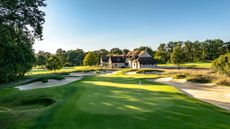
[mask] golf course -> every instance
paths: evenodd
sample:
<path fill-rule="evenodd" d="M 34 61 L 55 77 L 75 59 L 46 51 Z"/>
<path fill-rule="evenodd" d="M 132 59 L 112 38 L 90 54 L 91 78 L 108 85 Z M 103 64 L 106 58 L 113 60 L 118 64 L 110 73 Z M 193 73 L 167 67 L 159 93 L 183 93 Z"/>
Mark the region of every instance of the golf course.
<path fill-rule="evenodd" d="M 1 129 L 173 129 L 230 129 L 230 113 L 213 105 L 201 101 L 190 97 L 184 94 L 172 86 L 153 82 L 148 82 L 145 78 L 154 78 L 158 76 L 153 74 L 143 75 L 126 75 L 118 72 L 115 74 L 109 74 L 88 76 L 84 76 L 83 79 L 61 86 L 21 91 L 13 87 L 3 88 L 0 91 L 0 121 Z"/>

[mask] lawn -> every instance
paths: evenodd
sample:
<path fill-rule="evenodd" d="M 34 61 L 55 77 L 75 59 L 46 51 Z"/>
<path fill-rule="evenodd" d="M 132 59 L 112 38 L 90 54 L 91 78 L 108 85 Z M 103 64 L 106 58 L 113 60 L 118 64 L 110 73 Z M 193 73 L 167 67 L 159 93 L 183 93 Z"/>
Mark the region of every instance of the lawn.
<path fill-rule="evenodd" d="M 195 63 L 186 63 L 181 66 L 183 66 L 195 68 L 211 68 L 211 62 L 197 62 Z M 177 66 L 174 64 L 169 63 L 167 64 L 158 64 L 158 66 Z"/>
<path fill-rule="evenodd" d="M 205 103 L 187 96 L 183 94 L 172 86 L 157 83 L 147 82 L 144 78 L 154 77 L 156 75 L 123 75 L 118 73 L 114 75 L 100 76 L 89 76 L 78 82 L 74 82 L 64 86 L 26 91 L 21 91 L 11 88 L 4 88 L 0 89 L 0 128 L 3 129 L 230 129 L 230 113 L 207 103 Z"/>
<path fill-rule="evenodd" d="M 25 75 L 31 75 L 46 74 L 56 73 L 71 72 L 76 72 L 87 71 L 96 70 L 100 70 L 100 67 L 96 66 L 76 66 L 72 67 L 63 67 L 62 69 L 54 71 L 49 70 L 45 69 L 38 68 L 34 68 Z"/>

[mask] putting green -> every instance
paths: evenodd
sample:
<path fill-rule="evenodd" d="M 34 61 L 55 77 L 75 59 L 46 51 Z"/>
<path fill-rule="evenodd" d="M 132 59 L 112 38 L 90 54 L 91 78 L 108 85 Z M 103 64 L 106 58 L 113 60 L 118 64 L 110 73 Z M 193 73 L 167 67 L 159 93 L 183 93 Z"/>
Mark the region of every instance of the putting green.
<path fill-rule="evenodd" d="M 133 84 L 129 84 L 112 82 L 104 81 L 98 81 L 94 80 L 90 81 L 83 81 L 86 85 L 84 86 L 85 90 L 83 95 L 80 98 L 77 103 L 79 109 L 83 111 L 98 114 L 137 114 L 147 112 L 153 112 L 151 111 L 162 109 L 170 106 L 172 102 L 167 96 L 163 96 L 160 92 L 179 93 L 179 91 L 172 86 L 164 85 L 157 85 L 149 84 L 142 80 L 142 84 L 140 85 L 137 79 L 129 79 L 129 81 L 133 81 Z"/>

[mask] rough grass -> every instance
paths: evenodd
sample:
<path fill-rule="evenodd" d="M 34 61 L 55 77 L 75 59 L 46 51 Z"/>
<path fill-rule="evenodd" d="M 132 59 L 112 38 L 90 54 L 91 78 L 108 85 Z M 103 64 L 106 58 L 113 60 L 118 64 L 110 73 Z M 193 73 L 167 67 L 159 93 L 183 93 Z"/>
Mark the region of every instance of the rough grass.
<path fill-rule="evenodd" d="M 208 83 L 212 82 L 212 78 L 208 75 L 193 75 L 193 76 L 188 78 L 187 81 L 195 82 L 200 83 Z"/>
<path fill-rule="evenodd" d="M 54 71 L 52 71 L 45 69 L 40 69 L 34 68 L 26 74 L 27 76 L 34 75 L 49 74 L 58 74 L 56 73 L 63 74 L 68 74 L 70 72 L 84 72 L 97 71 L 112 70 L 116 70 L 114 69 L 108 69 L 102 68 L 98 66 L 75 66 L 73 67 L 63 67 L 62 69 Z"/>
<path fill-rule="evenodd" d="M 182 79 L 188 79 L 186 80 L 196 82 L 203 83 L 208 83 L 210 82 L 215 83 L 219 85 L 230 86 L 230 77 L 220 74 L 216 73 L 213 71 L 209 69 L 183 69 L 179 70 L 171 69 L 165 69 L 165 72 L 161 74 L 163 75 L 161 76 L 168 76 L 172 77 L 176 79 L 181 79 L 181 76 L 183 76 Z"/>
<path fill-rule="evenodd" d="M 215 83 L 219 85 L 230 86 L 230 77 L 223 77 L 221 78 L 216 80 Z"/>
<path fill-rule="evenodd" d="M 211 68 L 211 62 L 197 62 L 195 63 L 186 63 L 181 66 L 184 66 L 190 68 Z M 158 66 L 171 66 L 178 67 L 174 64 L 169 63 L 167 64 L 158 64 Z"/>
<path fill-rule="evenodd" d="M 141 69 L 136 72 L 139 73 L 161 73 L 165 71 L 155 69 L 151 69 L 149 68 L 147 69 Z"/>
<path fill-rule="evenodd" d="M 31 78 L 31 80 L 27 81 L 26 82 L 21 84 L 22 85 L 31 83 L 36 82 L 41 82 L 45 83 L 48 82 L 49 79 L 61 80 L 64 79 L 64 78 L 65 77 L 60 74 L 49 74 L 51 75 L 47 74 L 43 76 L 35 77 Z"/>
<path fill-rule="evenodd" d="M 116 75 L 102 76 L 96 76 L 86 77 L 80 81 L 71 83 L 65 86 L 25 91 L 21 91 L 11 88 L 0 89 L 0 121 L 1 129 L 154 129 L 180 129 L 184 128 L 189 129 L 229 129 L 230 125 L 229 121 L 230 113 L 217 107 L 186 96 L 172 86 L 156 83 L 148 82 L 143 78 L 149 78 L 150 75 L 138 75 L 127 76 L 120 73 Z M 40 103 L 40 99 L 51 99 L 55 101 L 55 104 L 43 106 L 38 106 L 33 103 Z M 26 100 L 26 104 L 22 106 L 15 106 L 20 104 Z M 139 85 L 140 81 L 142 85 Z"/>

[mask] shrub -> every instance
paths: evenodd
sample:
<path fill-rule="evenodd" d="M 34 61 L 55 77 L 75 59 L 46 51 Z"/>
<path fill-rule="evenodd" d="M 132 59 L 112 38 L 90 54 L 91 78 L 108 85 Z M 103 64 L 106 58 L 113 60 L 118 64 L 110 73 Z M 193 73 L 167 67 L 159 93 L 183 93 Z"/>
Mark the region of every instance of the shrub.
<path fill-rule="evenodd" d="M 65 75 L 69 75 L 71 73 L 67 72 L 62 72 L 58 74 Z"/>
<path fill-rule="evenodd" d="M 178 74 L 173 77 L 176 79 L 181 79 L 186 78 L 186 75 L 184 74 Z"/>
<path fill-rule="evenodd" d="M 61 60 L 57 57 L 55 56 L 51 56 L 48 60 L 46 66 L 48 70 L 57 70 L 62 68 L 63 67 L 62 64 Z"/>
<path fill-rule="evenodd" d="M 49 79 L 61 80 L 65 78 L 61 75 L 57 75 L 59 74 L 55 75 L 50 75 L 36 78 L 21 84 L 19 85 L 27 84 L 35 82 L 41 82 L 45 83 L 48 82 Z"/>
<path fill-rule="evenodd" d="M 227 53 L 229 54 L 222 55 L 218 58 L 212 62 L 212 68 L 219 73 L 225 74 L 229 76 L 230 76 L 230 53 Z"/>
<path fill-rule="evenodd" d="M 42 83 L 47 83 L 48 82 L 48 78 L 43 78 L 41 79 Z"/>
<path fill-rule="evenodd" d="M 186 80 L 188 81 L 200 83 L 208 83 L 212 81 L 212 78 L 210 76 L 206 75 L 194 75 L 194 76 Z"/>
<path fill-rule="evenodd" d="M 157 72 L 164 72 L 160 70 L 148 69 L 141 69 L 136 72 L 138 73 L 144 73 Z"/>

